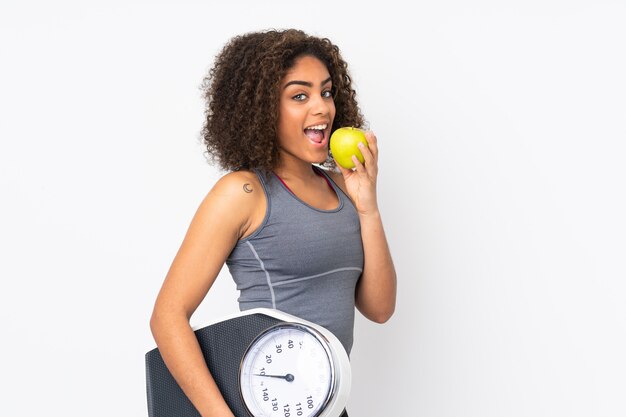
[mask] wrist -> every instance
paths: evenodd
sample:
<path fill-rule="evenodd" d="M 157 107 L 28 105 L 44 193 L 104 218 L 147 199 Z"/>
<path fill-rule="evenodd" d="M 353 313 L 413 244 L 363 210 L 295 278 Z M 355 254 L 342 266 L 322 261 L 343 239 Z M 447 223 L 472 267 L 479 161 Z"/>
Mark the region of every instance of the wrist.
<path fill-rule="evenodd" d="M 378 206 L 374 208 L 366 211 L 358 212 L 359 217 L 360 221 L 365 221 L 380 220 L 381 218 L 380 211 L 379 213 Z"/>
<path fill-rule="evenodd" d="M 227 407 L 217 408 L 213 408 L 208 412 L 202 413 L 202 417 L 234 417 L 234 415 L 230 409 L 226 406 Z"/>

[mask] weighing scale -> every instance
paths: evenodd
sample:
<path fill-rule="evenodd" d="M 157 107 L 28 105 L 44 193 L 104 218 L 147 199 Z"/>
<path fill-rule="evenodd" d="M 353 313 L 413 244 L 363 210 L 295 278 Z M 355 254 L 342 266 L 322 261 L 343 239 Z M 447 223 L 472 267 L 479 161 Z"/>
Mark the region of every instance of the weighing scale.
<path fill-rule="evenodd" d="M 343 346 L 333 333 L 321 326 L 273 309 L 258 308 L 244 311 L 194 331 L 206 363 L 226 402 L 236 417 L 339 417 L 345 409 L 351 385 L 351 370 L 348 356 Z M 201 417 L 169 372 L 157 348 L 146 353 L 146 372 L 148 411 L 149 417 Z"/>

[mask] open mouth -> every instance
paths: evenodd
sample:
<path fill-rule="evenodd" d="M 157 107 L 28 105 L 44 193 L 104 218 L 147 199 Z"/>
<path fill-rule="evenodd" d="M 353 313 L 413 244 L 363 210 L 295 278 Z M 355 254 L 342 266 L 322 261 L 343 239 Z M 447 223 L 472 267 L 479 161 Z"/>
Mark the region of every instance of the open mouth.
<path fill-rule="evenodd" d="M 305 135 L 313 142 L 320 145 L 324 144 L 326 139 L 327 133 L 328 124 L 320 124 L 318 125 L 310 126 L 304 129 Z"/>

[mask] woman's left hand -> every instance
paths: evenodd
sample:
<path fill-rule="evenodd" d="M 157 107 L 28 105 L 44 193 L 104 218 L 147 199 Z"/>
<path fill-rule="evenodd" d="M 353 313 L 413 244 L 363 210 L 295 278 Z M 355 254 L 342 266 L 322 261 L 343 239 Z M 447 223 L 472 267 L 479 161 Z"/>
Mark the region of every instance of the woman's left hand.
<path fill-rule="evenodd" d="M 355 155 L 351 158 L 355 164 L 355 169 L 346 169 L 337 164 L 344 178 L 346 189 L 356 208 L 359 215 L 374 213 L 378 211 L 376 191 L 376 185 L 378 170 L 378 154 L 377 139 L 373 132 L 367 131 L 365 134 L 368 146 L 359 143 L 359 148 L 364 158 L 364 163 L 361 163 Z"/>

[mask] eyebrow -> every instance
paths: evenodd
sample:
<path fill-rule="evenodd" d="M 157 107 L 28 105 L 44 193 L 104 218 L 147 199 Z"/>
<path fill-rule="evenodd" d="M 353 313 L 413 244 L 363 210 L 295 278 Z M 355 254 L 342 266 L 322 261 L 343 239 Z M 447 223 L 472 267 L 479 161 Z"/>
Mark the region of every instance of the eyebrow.
<path fill-rule="evenodd" d="M 283 88 L 284 89 L 291 85 L 302 85 L 311 88 L 313 87 L 313 83 L 305 81 L 296 80 L 292 80 L 287 83 Z M 328 82 L 332 81 L 332 77 L 328 77 L 328 78 L 320 83 L 320 86 L 324 86 Z"/>

